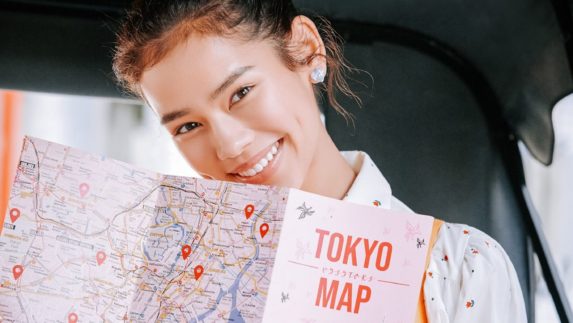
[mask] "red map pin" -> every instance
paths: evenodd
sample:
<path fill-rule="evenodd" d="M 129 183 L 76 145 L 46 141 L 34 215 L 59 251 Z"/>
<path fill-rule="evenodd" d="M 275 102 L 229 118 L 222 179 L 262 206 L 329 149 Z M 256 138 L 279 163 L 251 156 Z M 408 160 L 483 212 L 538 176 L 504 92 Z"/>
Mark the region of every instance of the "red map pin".
<path fill-rule="evenodd" d="M 201 276 L 202 275 L 204 270 L 203 266 L 199 265 L 195 267 L 194 270 L 195 279 L 198 280 Z"/>
<path fill-rule="evenodd" d="M 20 210 L 17 208 L 12 208 L 9 212 L 10 218 L 12 223 L 14 223 L 20 216 Z"/>
<path fill-rule="evenodd" d="M 253 214 L 254 210 L 254 205 L 250 204 L 249 204 L 245 206 L 244 210 L 246 218 L 247 219 L 249 219 L 252 214 Z"/>
<path fill-rule="evenodd" d="M 98 265 L 102 265 L 104 261 L 105 261 L 107 257 L 104 251 L 98 251 L 96 255 L 96 258 Z"/>
<path fill-rule="evenodd" d="M 24 270 L 23 266 L 21 265 L 15 265 L 12 270 L 13 274 L 15 280 L 18 280 L 22 274 Z"/>
<path fill-rule="evenodd" d="M 260 232 L 262 239 L 266 235 L 269 230 L 269 225 L 267 223 L 263 223 L 260 227 Z"/>
<path fill-rule="evenodd" d="M 68 323 L 76 323 L 78 320 L 78 316 L 77 314 L 72 312 L 68 314 Z"/>
<path fill-rule="evenodd" d="M 188 245 L 183 245 L 182 248 L 182 254 L 183 260 L 186 260 L 190 254 L 191 252 L 191 247 Z"/>
<path fill-rule="evenodd" d="M 81 183 L 79 187 L 80 196 L 83 198 L 89 191 L 89 185 L 86 183 Z"/>

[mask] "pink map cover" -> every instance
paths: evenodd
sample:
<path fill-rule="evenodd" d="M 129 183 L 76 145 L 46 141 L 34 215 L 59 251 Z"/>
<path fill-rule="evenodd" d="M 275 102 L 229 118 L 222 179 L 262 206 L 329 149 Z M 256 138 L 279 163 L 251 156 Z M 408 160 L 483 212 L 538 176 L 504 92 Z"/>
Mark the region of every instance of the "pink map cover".
<path fill-rule="evenodd" d="M 412 213 L 402 213 L 369 206 L 357 205 L 291 189 L 289 195 L 267 301 L 263 322 L 330 322 L 413 322 L 424 270 L 433 218 Z"/>

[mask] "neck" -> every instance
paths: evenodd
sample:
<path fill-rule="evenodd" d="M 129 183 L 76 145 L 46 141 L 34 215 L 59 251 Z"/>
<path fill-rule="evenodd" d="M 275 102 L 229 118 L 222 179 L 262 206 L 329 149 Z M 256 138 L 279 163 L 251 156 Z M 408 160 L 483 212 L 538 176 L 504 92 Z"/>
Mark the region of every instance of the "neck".
<path fill-rule="evenodd" d="M 302 190 L 337 199 L 342 199 L 353 183 L 356 175 L 351 167 L 342 156 L 341 154 L 324 127 L 321 127 L 321 132 L 319 138 L 318 150 L 310 166 L 309 172 L 310 176 L 307 177 L 301 187 Z"/>

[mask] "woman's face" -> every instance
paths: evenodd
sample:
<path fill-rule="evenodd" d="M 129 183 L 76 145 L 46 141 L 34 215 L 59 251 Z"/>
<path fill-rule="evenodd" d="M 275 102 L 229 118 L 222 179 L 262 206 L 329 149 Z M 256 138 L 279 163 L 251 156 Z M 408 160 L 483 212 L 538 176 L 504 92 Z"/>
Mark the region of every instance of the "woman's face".
<path fill-rule="evenodd" d="M 230 39 L 214 36 L 193 36 L 175 48 L 160 62 L 144 72 L 140 83 L 143 94 L 172 136 L 180 151 L 193 168 L 204 177 L 237 182 L 277 185 L 300 188 L 307 176 L 312 173 L 317 154 L 320 132 L 322 126 L 310 78 L 311 66 L 305 66 L 295 71 L 288 70 L 269 41 L 238 42 Z"/>

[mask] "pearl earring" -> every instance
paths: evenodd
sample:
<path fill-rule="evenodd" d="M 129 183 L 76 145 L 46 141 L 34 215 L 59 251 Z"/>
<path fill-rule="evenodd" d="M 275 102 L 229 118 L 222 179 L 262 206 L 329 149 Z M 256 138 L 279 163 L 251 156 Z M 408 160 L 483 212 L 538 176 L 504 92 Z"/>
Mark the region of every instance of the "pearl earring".
<path fill-rule="evenodd" d="M 316 68 L 312 70 L 311 77 L 313 83 L 319 83 L 323 82 L 326 74 L 325 70 L 324 70 L 321 68 Z"/>

